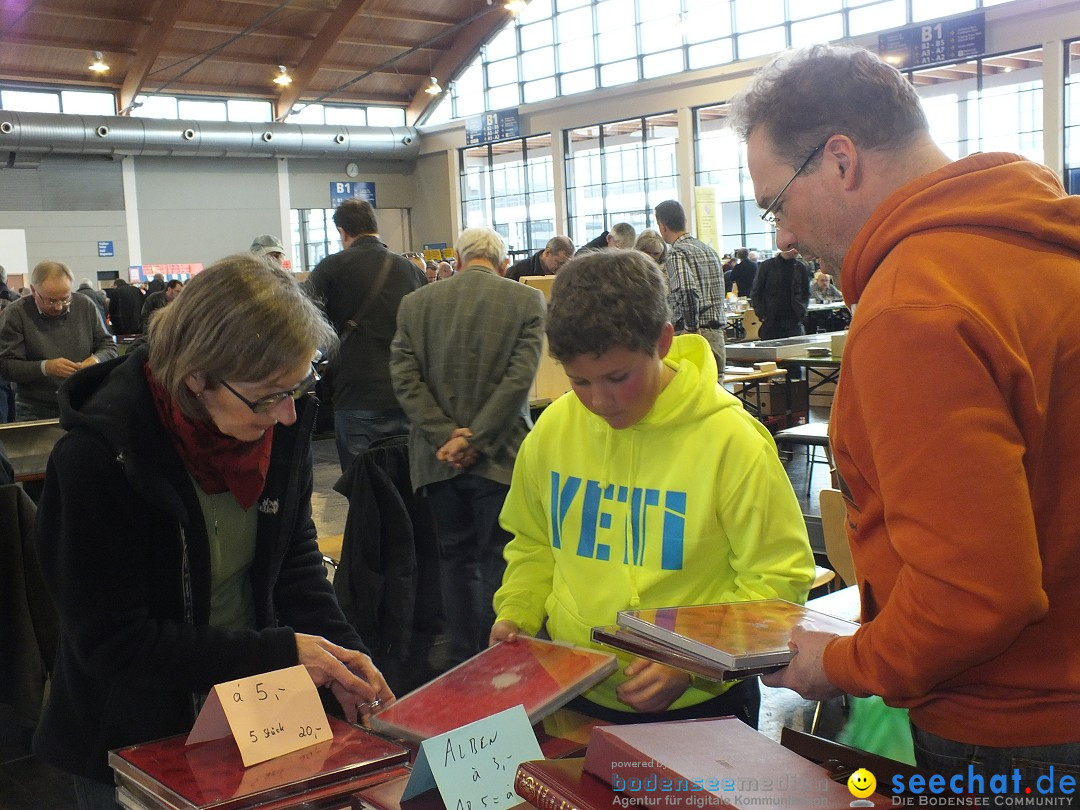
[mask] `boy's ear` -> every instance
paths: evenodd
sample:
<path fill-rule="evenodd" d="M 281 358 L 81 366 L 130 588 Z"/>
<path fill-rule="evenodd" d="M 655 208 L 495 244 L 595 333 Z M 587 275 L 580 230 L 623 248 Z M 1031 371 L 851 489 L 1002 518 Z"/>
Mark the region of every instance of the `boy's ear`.
<path fill-rule="evenodd" d="M 656 349 L 659 359 L 664 359 L 669 352 L 673 341 L 674 333 L 674 326 L 670 323 L 665 323 Z"/>

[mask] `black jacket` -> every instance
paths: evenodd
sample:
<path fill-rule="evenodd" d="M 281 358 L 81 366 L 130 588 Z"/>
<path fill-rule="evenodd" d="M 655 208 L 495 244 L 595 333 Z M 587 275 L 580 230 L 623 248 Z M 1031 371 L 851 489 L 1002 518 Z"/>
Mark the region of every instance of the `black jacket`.
<path fill-rule="evenodd" d="M 295 665 L 298 660 L 294 631 L 320 635 L 347 648 L 364 649 L 359 637 L 343 618 L 324 570 L 310 509 L 312 482 L 310 439 L 317 403 L 308 398 L 297 402 L 297 423 L 275 428 L 268 478 L 259 501 L 255 557 L 250 570 L 257 630 L 231 631 L 209 626 L 211 566 L 206 528 L 193 484 L 156 413 L 143 371 L 148 349 L 142 348 L 73 376 L 60 390 L 61 423 L 68 431 L 51 453 L 38 513 L 36 541 L 43 573 L 58 607 L 62 628 L 51 693 L 33 742 L 39 757 L 69 772 L 107 781 L 112 777 L 105 758 L 109 749 L 189 731 L 195 719 L 195 699 L 220 682 Z"/>
<path fill-rule="evenodd" d="M 312 293 L 324 306 L 329 320 L 342 337 L 340 350 L 331 363 L 333 409 L 393 410 L 399 407 L 391 386 L 389 370 L 390 344 L 395 333 L 397 312 L 402 297 L 421 286 L 415 266 L 407 259 L 391 252 L 376 237 L 360 236 L 346 249 L 323 259 L 312 272 L 307 282 Z M 366 300 L 370 300 L 356 328 L 343 333 L 347 321 L 353 318 Z M 380 287 L 372 293 L 384 264 L 387 270 Z"/>
<path fill-rule="evenodd" d="M 543 253 L 542 249 L 531 256 L 510 265 L 506 273 L 505 277 L 519 282 L 522 277 L 529 276 L 537 276 L 550 275 L 541 263 L 540 258 Z"/>
<path fill-rule="evenodd" d="M 144 297 L 142 291 L 134 285 L 126 284 L 113 289 L 113 293 L 109 299 L 109 307 L 110 323 L 114 334 L 120 335 L 140 333 L 140 320 Z"/>

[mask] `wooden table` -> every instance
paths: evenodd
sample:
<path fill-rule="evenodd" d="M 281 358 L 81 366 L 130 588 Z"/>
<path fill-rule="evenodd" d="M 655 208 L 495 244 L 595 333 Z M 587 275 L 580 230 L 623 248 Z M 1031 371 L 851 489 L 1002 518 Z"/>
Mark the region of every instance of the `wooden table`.
<path fill-rule="evenodd" d="M 59 419 L 48 419 L 0 424 L 0 439 L 14 470 L 17 483 L 44 480 L 48 458 L 55 443 L 66 432 L 59 425 Z"/>
<path fill-rule="evenodd" d="M 776 378 L 786 378 L 788 371 L 784 368 L 778 368 L 766 371 L 760 371 L 753 369 L 745 374 L 741 371 L 733 373 L 728 370 L 734 368 L 729 366 L 724 370 L 723 383 L 726 387 L 729 383 L 733 386 L 732 393 L 742 402 L 744 407 L 760 420 L 762 416 L 761 397 L 760 386 L 762 382 L 769 382 Z M 790 396 L 787 403 L 790 412 Z"/>

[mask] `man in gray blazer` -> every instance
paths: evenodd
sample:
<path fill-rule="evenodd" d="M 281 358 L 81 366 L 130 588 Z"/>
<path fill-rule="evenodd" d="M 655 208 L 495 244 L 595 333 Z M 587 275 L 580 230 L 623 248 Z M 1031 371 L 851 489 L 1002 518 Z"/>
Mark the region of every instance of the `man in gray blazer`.
<path fill-rule="evenodd" d="M 503 547 L 510 538 L 497 522 L 509 485 L 518 447 L 531 426 L 528 396 L 541 356 L 545 304 L 540 291 L 504 278 L 508 264 L 505 241 L 489 228 L 470 228 L 461 233 L 455 251 L 459 272 L 442 283 L 428 285 L 405 296 L 400 305 L 390 359 L 391 385 L 411 425 L 409 451 L 413 489 L 424 489 L 433 508 L 440 551 L 440 566 L 452 664 L 457 664 L 485 648 L 494 616 L 491 600 L 501 581 L 504 568 Z"/>

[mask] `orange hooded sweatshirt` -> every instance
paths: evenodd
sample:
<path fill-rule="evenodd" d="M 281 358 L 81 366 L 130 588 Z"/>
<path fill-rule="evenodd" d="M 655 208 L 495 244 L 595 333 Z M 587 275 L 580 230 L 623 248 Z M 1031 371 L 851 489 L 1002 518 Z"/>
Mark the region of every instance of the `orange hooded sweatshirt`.
<path fill-rule="evenodd" d="M 864 625 L 853 637 L 830 641 L 823 662 L 831 682 L 854 695 L 879 694 L 891 705 L 909 707 L 913 723 L 931 733 L 962 742 L 1000 747 L 1058 744 L 1080 739 L 1080 197 L 1067 197 L 1051 171 L 1012 154 L 980 154 L 954 162 L 899 189 L 879 207 L 854 240 L 843 265 L 842 285 L 847 303 L 858 304 L 848 337 L 831 422 L 832 442 L 848 500 L 848 533 L 861 590 Z"/>

